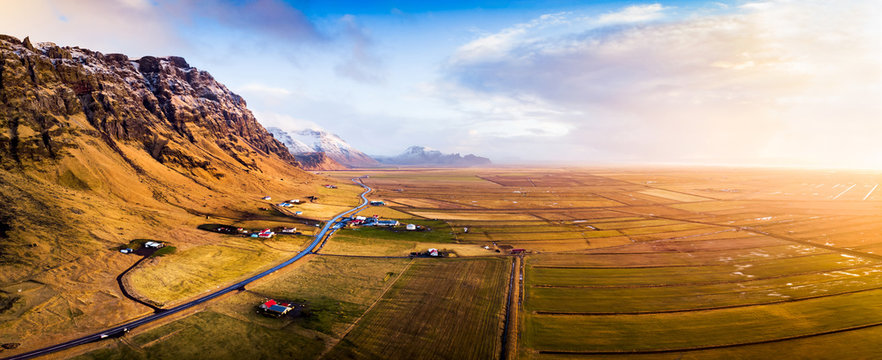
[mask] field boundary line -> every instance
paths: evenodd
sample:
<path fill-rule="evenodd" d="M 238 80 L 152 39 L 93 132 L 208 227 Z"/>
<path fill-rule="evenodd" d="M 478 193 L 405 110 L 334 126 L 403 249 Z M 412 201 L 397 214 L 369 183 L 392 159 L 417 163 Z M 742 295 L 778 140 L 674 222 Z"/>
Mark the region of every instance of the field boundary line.
<path fill-rule="evenodd" d="M 336 347 L 355 327 L 385 296 L 388 292 L 410 268 L 414 262 L 414 258 L 412 258 L 406 265 L 404 269 L 396 276 L 394 280 L 389 283 L 383 291 L 371 305 L 357 318 L 347 327 L 338 339 L 328 344 L 323 352 L 316 357 L 316 359 L 322 359 Z"/>
<path fill-rule="evenodd" d="M 665 287 L 690 286 L 698 286 L 749 282 L 774 279 L 796 276 L 838 271 L 843 271 L 861 269 L 872 267 L 877 267 L 881 265 L 877 263 L 871 265 L 856 267 L 830 269 L 818 271 L 795 273 L 758 278 L 752 278 L 740 280 L 704 282 L 664 284 L 645 284 L 623 285 L 561 285 L 539 284 L 531 285 L 531 287 L 546 288 L 642 288 Z"/>
<path fill-rule="evenodd" d="M 882 325 L 882 321 L 868 324 L 854 326 L 838 329 L 812 333 L 772 339 L 749 342 L 715 345 L 700 347 L 692 347 L 673 349 L 628 350 L 614 351 L 577 351 L 555 350 L 539 350 L 539 354 L 578 355 L 623 355 L 656 354 L 697 351 L 737 347 L 762 344 L 774 343 L 839 333 L 869 328 Z"/>
<path fill-rule="evenodd" d="M 882 285 L 876 287 L 847 291 L 838 293 L 817 295 L 806 297 L 783 299 L 762 303 L 741 304 L 699 308 L 683 309 L 648 311 L 622 312 L 564 312 L 534 311 L 533 313 L 539 315 L 562 316 L 603 316 L 626 315 L 646 315 L 672 313 L 708 311 L 737 308 L 772 305 L 831 297 L 873 291 L 882 289 Z"/>

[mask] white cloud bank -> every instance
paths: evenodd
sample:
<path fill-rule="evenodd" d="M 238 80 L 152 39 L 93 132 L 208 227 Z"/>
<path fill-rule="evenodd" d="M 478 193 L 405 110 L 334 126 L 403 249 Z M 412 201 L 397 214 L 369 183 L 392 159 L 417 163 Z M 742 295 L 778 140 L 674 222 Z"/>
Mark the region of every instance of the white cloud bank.
<path fill-rule="evenodd" d="M 881 14 L 877 2 L 775 1 L 747 4 L 726 14 L 689 16 L 666 20 L 665 7 L 659 4 L 631 6 L 619 11 L 588 18 L 567 14 L 550 15 L 478 38 L 460 47 L 450 58 L 445 69 L 448 83 L 447 99 L 463 109 L 478 109 L 472 117 L 492 119 L 493 129 L 504 128 L 506 116 L 515 130 L 527 120 L 557 129 L 555 143 L 567 143 L 609 158 L 594 160 L 613 160 L 835 166 L 882 167 L 882 146 L 877 138 L 882 134 L 882 85 L 882 45 L 878 23 Z M 574 161 L 586 161 L 579 149 L 556 155 L 543 150 L 552 141 L 536 138 L 531 154 Z M 525 115 L 521 108 L 538 104 L 546 111 Z M 493 130 L 485 135 L 497 136 L 505 131 Z"/>

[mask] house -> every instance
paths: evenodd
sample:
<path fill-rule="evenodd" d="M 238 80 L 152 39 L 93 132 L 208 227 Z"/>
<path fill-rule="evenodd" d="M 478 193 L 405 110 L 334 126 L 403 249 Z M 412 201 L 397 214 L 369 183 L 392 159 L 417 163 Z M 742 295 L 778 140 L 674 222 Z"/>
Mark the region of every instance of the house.
<path fill-rule="evenodd" d="M 367 219 L 367 217 L 361 216 L 355 216 L 354 219 L 357 220 L 363 221 Z"/>
<path fill-rule="evenodd" d="M 377 227 L 378 226 L 389 226 L 387 227 L 395 226 L 399 225 L 399 222 L 396 220 L 380 220 L 376 222 Z"/>
<path fill-rule="evenodd" d="M 293 305 L 288 303 L 282 302 L 278 302 L 272 299 L 268 299 L 267 301 L 259 305 L 259 309 L 268 315 L 280 317 L 286 314 L 293 309 Z"/>
<path fill-rule="evenodd" d="M 269 229 L 265 229 L 257 234 L 257 237 L 262 238 L 271 238 L 276 234 Z"/>
<path fill-rule="evenodd" d="M 271 200 L 271 197 L 269 196 L 265 196 L 261 199 L 264 200 Z"/>
<path fill-rule="evenodd" d="M 413 231 L 417 229 L 417 226 L 414 224 L 407 224 L 406 226 L 406 230 L 411 231 Z"/>
<path fill-rule="evenodd" d="M 291 199 L 293 200 L 289 200 L 288 203 L 297 204 L 301 203 L 299 199 Z"/>
<path fill-rule="evenodd" d="M 287 233 L 289 234 L 294 233 L 298 230 L 295 228 L 287 228 L 285 227 L 281 229 L 282 234 L 283 233 Z"/>
<path fill-rule="evenodd" d="M 164 244 L 163 244 L 159 242 L 152 241 L 148 241 L 144 243 L 144 247 L 146 248 L 150 248 L 157 249 L 164 247 Z"/>
<path fill-rule="evenodd" d="M 433 257 L 437 257 L 439 256 L 439 252 L 438 249 L 434 248 L 429 248 L 427 252 L 428 255 Z"/>

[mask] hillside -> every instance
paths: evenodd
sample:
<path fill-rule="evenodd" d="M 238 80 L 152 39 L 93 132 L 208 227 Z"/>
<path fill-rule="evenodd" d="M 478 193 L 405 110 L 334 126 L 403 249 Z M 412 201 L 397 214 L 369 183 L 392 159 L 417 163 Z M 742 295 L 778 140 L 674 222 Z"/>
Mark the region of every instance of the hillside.
<path fill-rule="evenodd" d="M 135 60 L 121 54 L 104 54 L 90 50 L 0 36 L 0 200 L 5 205 L 0 208 L 0 342 L 22 343 L 23 349 L 48 344 L 63 336 L 92 331 L 144 313 L 150 309 L 123 298 L 115 277 L 138 260 L 115 250 L 135 239 L 155 239 L 173 244 L 182 257 L 202 253 L 202 248 L 224 243 L 227 239 L 195 228 L 210 221 L 286 221 L 282 215 L 258 209 L 268 205 L 259 199 L 265 195 L 293 198 L 315 194 L 322 190 L 318 178 L 299 170 L 297 160 L 257 122 L 243 100 L 206 72 L 191 66 L 181 57 L 143 57 Z M 264 256 L 247 264 L 239 262 L 235 271 L 247 273 L 272 263 L 276 259 Z M 338 201 L 337 207 L 355 199 L 341 189 L 339 201 L 332 195 L 322 196 L 322 201 Z M 178 254 L 148 260 L 145 265 L 175 264 Z M 313 208 L 328 212 L 336 211 L 333 206 L 316 203 Z M 165 271 L 160 277 L 173 280 L 177 273 Z M 254 244 L 235 245 L 252 252 Z"/>
<path fill-rule="evenodd" d="M 321 130 L 309 129 L 305 129 L 294 131 L 287 131 L 277 128 L 271 127 L 267 129 L 273 136 L 284 144 L 289 149 L 291 153 L 297 155 L 306 153 L 319 152 L 324 153 L 334 161 L 340 164 L 350 167 L 373 167 L 380 164 L 374 159 L 353 147 L 337 135 Z"/>
<path fill-rule="evenodd" d="M 396 165 L 426 166 L 459 167 L 487 166 L 491 164 L 490 159 L 470 154 L 463 156 L 458 153 L 452 154 L 445 154 L 440 151 L 420 146 L 411 146 L 402 153 L 396 156 L 388 157 L 374 156 L 381 164 Z"/>
<path fill-rule="evenodd" d="M 323 152 L 305 152 L 294 155 L 295 157 L 303 169 L 310 170 L 343 170 L 348 168 L 340 164 Z"/>

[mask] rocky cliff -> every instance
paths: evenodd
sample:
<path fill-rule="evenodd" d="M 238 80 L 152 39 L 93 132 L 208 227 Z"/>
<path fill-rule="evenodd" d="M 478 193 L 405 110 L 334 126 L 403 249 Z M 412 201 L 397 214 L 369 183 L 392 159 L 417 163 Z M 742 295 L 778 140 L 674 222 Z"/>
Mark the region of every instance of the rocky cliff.
<path fill-rule="evenodd" d="M 295 158 L 258 123 L 240 96 L 233 93 L 206 72 L 191 66 L 181 57 L 146 57 L 131 59 L 121 54 L 105 54 L 75 47 L 61 47 L 51 43 L 32 44 L 26 37 L 23 42 L 9 36 L 0 36 L 0 130 L 0 166 L 7 168 L 27 166 L 65 156 L 79 133 L 95 137 L 120 153 L 118 143 L 125 143 L 139 148 L 161 163 L 185 173 L 198 168 L 217 176 L 223 176 L 223 172 L 218 170 L 223 160 L 213 158 L 210 154 L 215 147 L 240 166 L 252 170 L 258 170 L 253 155 L 275 156 L 296 165 Z"/>
<path fill-rule="evenodd" d="M 42 266 L 50 266 L 101 251 L 128 238 L 155 231 L 167 234 L 166 226 L 180 226 L 182 217 L 214 215 L 231 217 L 258 210 L 253 200 L 274 191 L 294 195 L 313 179 L 298 168 L 296 159 L 256 121 L 243 99 L 214 79 L 209 73 L 191 66 L 181 57 L 143 57 L 135 60 L 121 54 L 104 54 L 76 47 L 63 47 L 0 35 L 0 200 L 5 205 L 0 208 L 0 285 L 29 276 Z"/>
<path fill-rule="evenodd" d="M 306 152 L 294 155 L 296 159 L 303 169 L 310 170 L 343 170 L 348 168 L 340 164 L 323 152 Z"/>

